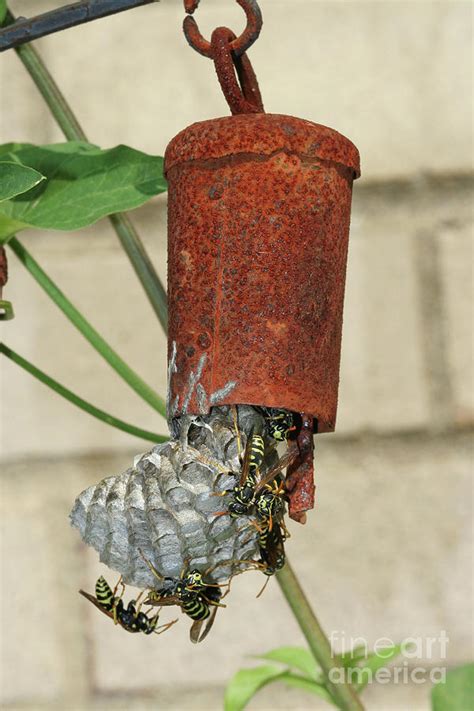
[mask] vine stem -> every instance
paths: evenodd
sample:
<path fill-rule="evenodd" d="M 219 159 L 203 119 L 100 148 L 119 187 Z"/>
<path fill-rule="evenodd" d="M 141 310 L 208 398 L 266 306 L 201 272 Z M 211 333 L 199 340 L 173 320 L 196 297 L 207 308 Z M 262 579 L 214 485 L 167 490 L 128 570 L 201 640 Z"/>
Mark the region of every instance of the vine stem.
<path fill-rule="evenodd" d="M 129 217 L 122 212 L 109 216 L 109 220 L 141 283 L 152 307 L 165 333 L 167 333 L 167 299 L 166 292 L 138 234 Z M 16 52 L 44 99 L 56 121 L 67 139 L 71 140 L 88 141 L 87 137 L 71 108 L 37 51 L 29 43 L 15 48 Z M 8 9 L 3 24 L 11 24 L 16 20 Z"/>
<path fill-rule="evenodd" d="M 339 708 L 345 711 L 364 711 L 364 708 L 354 688 L 348 684 L 331 682 L 331 671 L 338 667 L 332 655 L 331 646 L 310 605 L 296 575 L 287 559 L 284 567 L 276 573 L 277 580 L 284 595 L 306 639 L 312 654 L 325 674 L 327 686 Z"/>
<path fill-rule="evenodd" d="M 29 361 L 18 354 L 3 343 L 0 343 L 0 352 L 41 382 L 70 402 L 94 417 L 118 429 L 145 440 L 157 443 L 162 443 L 168 441 L 169 437 L 161 435 L 139 428 L 113 416 L 88 402 L 80 397 L 35 366 Z"/>
<path fill-rule="evenodd" d="M 59 308 L 95 349 L 126 382 L 141 397 L 164 417 L 166 418 L 166 405 L 164 401 L 135 371 L 130 368 L 74 306 L 44 271 L 17 238 L 13 236 L 8 244 L 20 261 Z"/>

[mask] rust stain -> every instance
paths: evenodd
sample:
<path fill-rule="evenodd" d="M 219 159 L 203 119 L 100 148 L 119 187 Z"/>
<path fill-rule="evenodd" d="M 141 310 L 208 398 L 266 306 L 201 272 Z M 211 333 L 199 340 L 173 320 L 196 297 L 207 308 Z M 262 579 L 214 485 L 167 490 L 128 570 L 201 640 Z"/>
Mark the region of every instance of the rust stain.
<path fill-rule="evenodd" d="M 279 336 L 283 335 L 287 332 L 288 328 L 288 324 L 280 321 L 278 322 L 267 321 L 265 325 L 266 325 L 267 330 L 271 331 L 275 336 Z"/>

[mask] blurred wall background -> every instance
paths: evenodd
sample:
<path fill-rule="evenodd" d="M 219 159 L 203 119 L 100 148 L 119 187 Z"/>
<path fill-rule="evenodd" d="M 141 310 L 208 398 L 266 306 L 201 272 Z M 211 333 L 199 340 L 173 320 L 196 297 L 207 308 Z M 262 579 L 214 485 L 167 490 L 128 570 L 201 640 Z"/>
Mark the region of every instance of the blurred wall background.
<path fill-rule="evenodd" d="M 375 639 L 436 636 L 444 629 L 449 637 L 447 660 L 424 653 L 409 665 L 456 665 L 471 657 L 471 502 L 473 401 L 472 348 L 472 78 L 470 74 L 472 6 L 470 2 L 261 0 L 265 28 L 250 53 L 268 111 L 297 115 L 335 128 L 353 140 L 361 152 L 363 177 L 355 184 L 346 298 L 338 430 L 316 438 L 317 508 L 305 528 L 293 525 L 288 552 L 326 629 L 348 645 L 351 637 Z M 188 643 L 186 621 L 164 637 L 135 639 L 114 627 L 75 593 L 79 586 L 91 590 L 101 566 L 69 527 L 67 515 L 77 493 L 103 476 L 126 470 L 134 454 L 147 450 L 147 443 L 116 431 L 80 412 L 3 358 L 2 367 L 2 697 L 6 708 L 113 709 L 117 708 L 220 709 L 224 683 L 249 657 L 277 645 L 303 642 L 274 581 L 261 601 L 254 598 L 262 580 L 252 574 L 236 580 L 229 609 L 219 614 L 212 635 L 197 649 Z M 184 11 L 180 0 L 165 1 L 43 39 L 36 44 L 92 141 L 106 148 L 122 143 L 160 155 L 170 138 L 188 123 L 228 113 L 210 62 L 189 49 L 180 31 Z M 129 363 L 164 394 L 167 351 L 162 333 L 108 222 L 73 234 L 24 232 L 20 238 L 64 291 Z M 165 432 L 165 425 L 95 354 L 11 255 L 10 278 L 4 295 L 14 303 L 17 318 L 3 327 L 3 341 L 94 404 L 145 428 Z M 63 138 L 14 52 L 1 55 L 1 141 L 62 142 Z M 166 273 L 166 196 L 158 197 L 132 215 L 163 279 Z M 368 709 L 429 709 L 429 683 L 370 686 L 366 696 Z M 204 35 L 222 23 L 239 32 L 245 22 L 241 9 L 232 1 L 203 0 L 196 16 Z M 251 703 L 250 709 L 319 709 L 319 700 L 271 686 Z M 65 3 L 39 0 L 11 0 L 13 12 L 29 16 Z"/>

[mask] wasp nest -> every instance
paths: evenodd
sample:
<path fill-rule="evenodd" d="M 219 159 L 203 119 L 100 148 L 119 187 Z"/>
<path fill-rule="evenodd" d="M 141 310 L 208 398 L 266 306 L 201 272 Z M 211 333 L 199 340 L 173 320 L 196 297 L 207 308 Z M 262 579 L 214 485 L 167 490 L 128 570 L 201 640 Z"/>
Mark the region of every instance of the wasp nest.
<path fill-rule="evenodd" d="M 134 465 L 122 474 L 106 478 L 81 493 L 77 498 L 70 516 L 72 525 L 79 529 L 82 539 L 98 551 L 102 562 L 122 575 L 124 582 L 142 588 L 161 587 L 146 561 L 150 562 L 162 576 L 178 577 L 184 566 L 201 570 L 212 569 L 211 577 L 216 581 L 223 581 L 249 565 L 248 561 L 258 555 L 257 532 L 249 516 L 232 518 L 228 515 L 215 515 L 228 510 L 230 495 L 220 497 L 215 494 L 233 488 L 240 473 L 242 451 L 253 428 L 265 432 L 262 416 L 251 406 L 239 406 L 234 410 L 229 407 L 215 407 L 207 417 L 183 416 L 172 422 L 172 440 L 157 446 L 135 460 Z M 266 446 L 271 444 L 264 433 Z M 234 421 L 236 412 L 238 427 Z"/>

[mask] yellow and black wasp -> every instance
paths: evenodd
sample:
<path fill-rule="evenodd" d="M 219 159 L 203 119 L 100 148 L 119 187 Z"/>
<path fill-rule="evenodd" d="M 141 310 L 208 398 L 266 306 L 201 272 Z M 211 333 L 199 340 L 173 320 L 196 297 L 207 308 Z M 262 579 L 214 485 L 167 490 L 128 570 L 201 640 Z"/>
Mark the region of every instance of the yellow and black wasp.
<path fill-rule="evenodd" d="M 263 593 L 270 577 L 283 568 L 286 560 L 284 545 L 287 535 L 285 527 L 274 521 L 270 531 L 268 525 L 259 536 L 259 543 L 262 571 L 268 577 L 264 585 L 257 596 L 258 598 Z"/>
<path fill-rule="evenodd" d="M 217 494 L 221 496 L 233 493 L 233 499 L 227 511 L 217 512 L 216 516 L 228 514 L 233 517 L 256 514 L 262 520 L 269 520 L 270 530 L 274 519 L 283 517 L 286 494 L 281 477 L 281 472 L 295 461 L 299 455 L 298 449 L 289 450 L 272 466 L 262 475 L 260 473 L 265 455 L 263 438 L 259 435 L 252 435 L 248 440 L 239 482 L 233 489 L 226 490 Z"/>
<path fill-rule="evenodd" d="M 256 519 L 253 523 L 257 529 L 261 568 L 263 573 L 269 576 L 273 575 L 285 565 L 284 541 L 290 536 L 284 523 L 285 503 L 287 499 L 286 491 L 281 476 L 281 472 L 295 461 L 300 453 L 296 450 L 288 450 L 274 465 L 267 470 L 263 476 L 257 475 L 253 495 L 253 507 L 247 512 L 250 514 L 255 512 Z"/>
<path fill-rule="evenodd" d="M 130 601 L 125 608 L 122 598 L 126 587 L 120 579 L 113 591 L 103 576 L 100 576 L 96 583 L 95 589 L 96 597 L 82 590 L 78 592 L 91 602 L 102 612 L 112 619 L 125 630 L 132 633 L 142 632 L 147 635 L 154 633 L 159 634 L 165 631 L 177 621 L 177 619 L 158 628 L 159 612 L 150 617 L 145 613 L 141 611 L 141 604 L 139 604 L 139 598 Z M 117 597 L 116 593 L 119 585 L 123 588 L 121 594 Z"/>
<path fill-rule="evenodd" d="M 162 576 L 150 562 L 141 554 L 154 576 L 164 584 L 160 590 L 150 590 L 145 604 L 161 606 L 178 605 L 193 621 L 190 632 L 190 638 L 193 643 L 197 643 L 203 641 L 212 628 L 218 607 L 226 607 L 220 602 L 223 596 L 220 584 L 204 580 L 204 575 L 197 569 L 186 572 L 186 564 L 179 578 L 167 577 Z M 206 624 L 202 632 L 203 624 L 207 620 Z"/>
<path fill-rule="evenodd" d="M 259 407 L 254 408 L 261 413 L 264 419 L 266 431 L 269 436 L 277 441 L 286 441 L 292 431 L 296 429 L 295 418 L 292 412 L 284 409 L 280 409 L 276 408 L 259 406 Z"/>
<path fill-rule="evenodd" d="M 232 494 L 233 499 L 227 511 L 217 512 L 215 517 L 228 514 L 234 518 L 240 516 L 249 514 L 255 504 L 255 495 L 258 473 L 263 462 L 265 453 L 265 445 L 263 437 L 259 434 L 251 434 L 248 438 L 239 480 L 238 484 L 231 488 L 215 494 L 221 496 Z"/>

